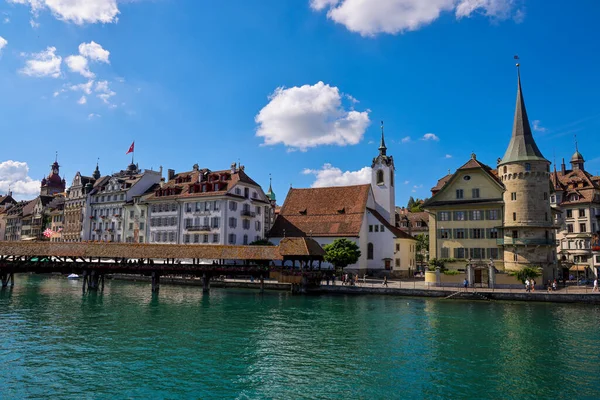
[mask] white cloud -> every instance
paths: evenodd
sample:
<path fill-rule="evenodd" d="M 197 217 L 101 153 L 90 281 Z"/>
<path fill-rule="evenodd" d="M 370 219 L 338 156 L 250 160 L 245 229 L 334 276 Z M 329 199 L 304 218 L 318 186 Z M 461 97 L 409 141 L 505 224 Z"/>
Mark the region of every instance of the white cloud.
<path fill-rule="evenodd" d="M 440 140 L 438 136 L 432 133 L 427 133 L 423 135 L 422 140 L 429 141 L 438 141 Z"/>
<path fill-rule="evenodd" d="M 109 84 L 108 81 L 98 81 L 96 84 L 95 91 L 98 93 L 97 96 L 99 98 L 106 104 L 110 105 L 112 109 L 116 107 L 116 105 L 110 103 L 109 99 L 117 94 L 109 88 Z"/>
<path fill-rule="evenodd" d="M 101 117 L 99 114 L 91 113 L 88 115 L 88 119 L 91 120 Z"/>
<path fill-rule="evenodd" d="M 26 75 L 34 77 L 50 77 L 57 78 L 61 76 L 61 68 L 62 58 L 56 55 L 56 47 L 47 47 L 47 49 L 38 53 L 31 54 L 31 59 L 27 60 L 24 68 L 19 71 Z"/>
<path fill-rule="evenodd" d="M 84 56 L 93 61 L 101 62 L 106 63 L 110 63 L 109 60 L 110 51 L 106 50 L 100 45 L 92 41 L 89 43 L 81 43 L 78 48 L 81 55 Z"/>
<path fill-rule="evenodd" d="M 29 168 L 26 162 L 8 160 L 0 163 L 0 193 L 6 193 L 10 189 L 13 193 L 14 197 L 21 198 L 31 197 L 39 194 L 40 186 L 40 182 L 32 179 L 28 174 L 29 172 Z"/>
<path fill-rule="evenodd" d="M 341 146 L 358 144 L 362 138 L 369 123 L 369 110 L 361 112 L 345 109 L 342 103 L 342 96 L 338 88 L 327 85 L 322 82 L 318 82 L 314 85 L 305 85 L 300 87 L 282 88 L 277 88 L 269 98 L 269 103 L 255 116 L 255 121 L 258 125 L 256 135 L 264 139 L 264 145 L 275 145 L 281 142 L 291 150 L 299 149 L 303 151 L 309 148 L 324 145 L 337 145 Z"/>
<path fill-rule="evenodd" d="M 87 103 L 87 98 L 85 96 L 81 96 L 81 97 L 77 102 L 78 104 L 83 105 Z"/>
<path fill-rule="evenodd" d="M 410 136 L 407 136 L 401 139 L 401 143 L 404 144 L 411 142 L 411 140 Z"/>
<path fill-rule="evenodd" d="M 2 52 L 2 50 L 8 43 L 8 41 L 1 36 L 0 37 L 0 56 Z"/>
<path fill-rule="evenodd" d="M 340 168 L 334 167 L 329 163 L 325 163 L 320 170 L 305 169 L 301 172 L 306 175 L 315 175 L 316 179 L 310 187 L 314 187 L 345 186 L 370 183 L 372 170 L 370 167 L 365 167 L 357 171 L 347 171 L 343 172 Z"/>
<path fill-rule="evenodd" d="M 404 183 L 406 185 L 410 183 L 410 181 L 409 180 L 405 180 Z"/>
<path fill-rule="evenodd" d="M 71 71 L 81 74 L 84 78 L 94 78 L 95 74 L 90 71 L 88 67 L 88 60 L 84 57 L 80 55 L 73 55 L 66 57 L 65 62 Z"/>
<path fill-rule="evenodd" d="M 32 18 L 32 19 L 29 20 L 30 26 L 34 29 L 38 28 L 40 25 L 39 23 Z"/>
<path fill-rule="evenodd" d="M 532 127 L 534 131 L 539 132 L 546 132 L 547 130 L 546 128 L 541 126 L 539 120 L 534 120 L 533 123 L 533 127 Z M 1 49 L 1 45 L 0 47 Z"/>
<path fill-rule="evenodd" d="M 68 85 L 67 88 L 72 91 L 81 91 L 88 95 L 92 93 L 93 83 L 94 85 L 94 80 L 90 80 L 86 83 L 79 84 L 73 85 Z"/>
<path fill-rule="evenodd" d="M 117 0 L 6 0 L 10 3 L 15 3 L 29 5 L 35 18 L 43 10 L 48 9 L 53 15 L 57 19 L 67 22 L 72 22 L 78 25 L 82 25 L 88 23 L 109 23 L 116 22 L 119 11 L 117 5 Z"/>
<path fill-rule="evenodd" d="M 452 158 L 452 155 L 448 154 L 447 155 L 446 153 L 445 158 L 448 159 Z"/>
<path fill-rule="evenodd" d="M 344 25 L 348 30 L 359 33 L 363 36 L 374 36 L 381 33 L 395 34 L 407 31 L 414 31 L 438 19 L 443 12 L 454 12 L 457 19 L 470 16 L 475 13 L 480 13 L 492 18 L 505 19 L 514 16 L 522 15 L 522 10 L 516 10 L 516 4 L 518 0 L 392 0 L 378 1 L 356 0 L 310 0 L 311 8 L 317 11 L 327 10 L 327 17 L 337 23 Z"/>
<path fill-rule="evenodd" d="M 423 188 L 423 184 L 419 184 L 421 185 L 414 185 L 413 187 L 414 189 L 418 189 Z"/>

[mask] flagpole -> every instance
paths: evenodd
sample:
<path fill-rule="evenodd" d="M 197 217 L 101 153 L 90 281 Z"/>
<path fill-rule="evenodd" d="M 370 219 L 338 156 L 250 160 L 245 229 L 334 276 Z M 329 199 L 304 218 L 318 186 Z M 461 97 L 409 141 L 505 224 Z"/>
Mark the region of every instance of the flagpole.
<path fill-rule="evenodd" d="M 133 145 L 132 158 L 132 164 L 134 164 L 134 160 L 135 146 L 134 147 L 135 141 L 133 141 Z"/>

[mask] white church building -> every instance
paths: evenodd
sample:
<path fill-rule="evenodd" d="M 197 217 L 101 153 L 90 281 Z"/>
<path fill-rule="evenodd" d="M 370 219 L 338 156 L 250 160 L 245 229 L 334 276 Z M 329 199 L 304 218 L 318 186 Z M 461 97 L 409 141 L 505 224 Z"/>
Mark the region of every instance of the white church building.
<path fill-rule="evenodd" d="M 392 156 L 388 156 L 382 127 L 381 142 L 378 155 L 372 160 L 372 170 L 371 183 L 362 185 L 296 189 L 290 190 L 269 234 L 269 240 L 275 244 L 285 237 L 310 237 L 315 240 L 322 246 L 332 243 L 335 239 L 345 238 L 358 244 L 362 255 L 356 264 L 348 266 L 346 270 L 372 274 L 376 274 L 386 271 L 390 273 L 394 272 L 394 259 L 399 257 L 400 248 L 396 246 L 397 239 L 404 239 L 414 248 L 414 239 L 394 226 L 395 218 L 395 192 L 394 161 Z"/>

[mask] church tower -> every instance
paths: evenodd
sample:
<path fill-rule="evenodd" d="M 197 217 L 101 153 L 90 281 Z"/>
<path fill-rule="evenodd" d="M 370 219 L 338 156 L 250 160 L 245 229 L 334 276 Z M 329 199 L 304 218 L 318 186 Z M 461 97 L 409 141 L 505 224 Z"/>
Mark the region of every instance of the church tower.
<path fill-rule="evenodd" d="M 519 70 L 517 97 L 512 136 L 504 157 L 498 162 L 498 173 L 505 187 L 503 196 L 504 204 L 503 226 L 504 230 L 503 239 L 498 240 L 504 250 L 504 264 L 506 270 L 518 270 L 524 267 L 543 267 L 543 280 L 552 278 L 552 268 L 555 262 L 555 240 L 549 196 L 550 188 L 550 163 L 541 153 L 534 140 L 528 119 L 522 92 Z"/>
<path fill-rule="evenodd" d="M 66 187 L 66 183 L 64 179 L 61 179 L 59 173 L 60 167 L 56 158 L 54 163 L 51 166 L 51 170 L 50 174 L 46 177 L 41 180 L 40 196 L 52 196 L 59 193 L 63 193 Z"/>
<path fill-rule="evenodd" d="M 387 220 L 393 225 L 395 224 L 395 178 L 394 173 L 395 169 L 394 164 L 393 157 L 387 155 L 387 149 L 384 138 L 384 128 L 382 120 L 381 125 L 381 139 L 378 156 L 373 159 L 372 166 L 372 175 L 371 184 L 376 204 L 376 210 Z"/>

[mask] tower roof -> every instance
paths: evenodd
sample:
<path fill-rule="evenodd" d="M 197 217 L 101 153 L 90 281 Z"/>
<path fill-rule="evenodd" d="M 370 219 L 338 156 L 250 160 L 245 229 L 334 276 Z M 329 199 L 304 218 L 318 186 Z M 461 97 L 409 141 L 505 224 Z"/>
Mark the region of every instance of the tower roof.
<path fill-rule="evenodd" d="M 380 155 L 386 155 L 387 148 L 385 144 L 384 135 L 384 128 L 383 121 L 381 121 L 381 138 L 380 145 L 378 149 L 380 153 Z"/>
<path fill-rule="evenodd" d="M 272 201 L 276 201 L 276 196 L 272 188 L 272 181 L 270 177 L 270 183 L 268 191 L 266 194 L 267 197 Z"/>
<path fill-rule="evenodd" d="M 542 161 L 549 162 L 544 157 L 537 146 L 533 137 L 527 114 L 521 86 L 520 71 L 518 74 L 518 85 L 515 114 L 512 135 L 509 145 L 504 156 L 498 165 L 521 161 Z"/>

